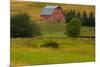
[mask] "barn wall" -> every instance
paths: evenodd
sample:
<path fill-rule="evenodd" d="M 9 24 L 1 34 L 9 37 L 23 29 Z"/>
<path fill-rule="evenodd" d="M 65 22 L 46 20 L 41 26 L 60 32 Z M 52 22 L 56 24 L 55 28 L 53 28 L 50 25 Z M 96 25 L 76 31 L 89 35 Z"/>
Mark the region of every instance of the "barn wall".
<path fill-rule="evenodd" d="M 50 16 L 45 15 L 41 15 L 41 21 L 50 21 Z"/>
<path fill-rule="evenodd" d="M 54 20 L 58 22 L 59 20 L 59 22 L 63 22 L 64 20 L 64 15 L 61 9 L 62 8 L 56 8 L 53 14 L 53 16 Z"/>
<path fill-rule="evenodd" d="M 57 7 L 53 13 L 53 15 L 48 15 L 50 16 L 45 15 L 41 15 L 41 21 L 52 22 L 64 22 L 64 15 L 61 9 L 61 8 L 58 7 L 58 9 Z"/>

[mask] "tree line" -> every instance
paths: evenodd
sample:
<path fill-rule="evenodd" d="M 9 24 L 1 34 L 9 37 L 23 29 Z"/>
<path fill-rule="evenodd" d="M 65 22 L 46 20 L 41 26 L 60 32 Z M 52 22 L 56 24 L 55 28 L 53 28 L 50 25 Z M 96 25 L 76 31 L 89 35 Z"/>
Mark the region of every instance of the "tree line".
<path fill-rule="evenodd" d="M 11 37 L 33 37 L 37 36 L 42 35 L 41 33 L 43 32 L 40 31 L 40 27 L 35 23 L 36 21 L 31 20 L 29 15 L 25 13 L 21 13 L 19 14 L 18 14 L 11 16 L 11 27 L 10 25 L 11 29 Z M 79 36 L 80 32 L 81 25 L 82 26 L 90 26 L 94 27 L 95 25 L 95 17 L 93 12 L 90 12 L 87 16 L 87 13 L 85 11 L 81 14 L 79 11 L 77 12 L 73 10 L 68 11 L 70 12 L 65 12 L 65 18 L 66 28 L 65 32 L 66 30 L 65 35 L 66 35 L 70 37 L 75 37 Z"/>
<path fill-rule="evenodd" d="M 68 23 L 71 19 L 75 17 L 79 19 L 81 21 L 81 25 L 84 26 L 95 26 L 95 16 L 93 12 L 91 10 L 91 13 L 90 11 L 88 15 L 85 10 L 83 13 L 78 12 L 80 11 L 71 10 L 69 11 L 67 11 L 64 13 L 65 17 L 65 23 Z"/>

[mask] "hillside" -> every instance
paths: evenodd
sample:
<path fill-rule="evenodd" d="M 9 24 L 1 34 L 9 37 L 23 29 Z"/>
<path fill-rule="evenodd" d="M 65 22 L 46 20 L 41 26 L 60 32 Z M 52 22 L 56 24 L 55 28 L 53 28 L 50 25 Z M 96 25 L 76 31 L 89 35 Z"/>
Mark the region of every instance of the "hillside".
<path fill-rule="evenodd" d="M 11 44 L 10 48 L 11 56 L 10 55 L 11 64 L 10 62 L 11 67 L 16 67 L 21 65 L 22 66 L 29 65 L 46 64 L 50 64 L 67 63 L 86 62 L 94 62 L 95 60 L 95 38 L 88 38 L 92 36 L 95 37 L 95 27 L 91 27 L 83 26 L 81 27 L 80 36 L 82 36 L 82 37 L 74 38 L 69 37 L 65 35 L 66 24 L 64 23 L 36 23 L 38 26 L 42 35 L 39 36 L 26 38 L 27 37 L 22 38 L 22 37 L 11 38 Z M 85 5 L 64 4 L 50 3 L 31 2 L 24 2 L 14 1 L 15 0 L 11 1 L 11 15 L 13 15 L 17 13 L 22 12 L 28 13 L 31 17 L 32 20 L 36 20 L 38 22 L 40 20 L 40 16 L 41 10 L 42 10 L 44 6 L 49 5 L 57 5 L 61 7 L 62 7 L 63 11 L 69 11 L 70 9 L 80 11 L 82 13 L 84 11 L 86 11 L 88 15 L 90 11 L 94 12 L 95 14 L 95 6 Z M 42 47 L 47 41 L 51 41 L 50 40 L 55 42 L 55 43 L 59 44 L 58 48 L 46 47 Z M 84 35 L 86 37 L 84 38 L 83 38 Z M 55 45 L 54 43 L 53 47 Z M 19 26 L 18 24 L 17 26 Z M 21 29 L 20 27 L 19 29 Z M 46 45 L 48 45 L 47 43 Z"/>
<path fill-rule="evenodd" d="M 91 5 L 80 5 L 68 4 L 64 4 L 52 3 L 48 3 L 34 2 L 29 2 L 19 1 L 21 2 L 17 1 L 11 1 L 11 14 L 15 14 L 20 12 L 24 12 L 29 14 L 32 18 L 34 20 L 39 20 L 40 18 L 40 14 L 43 7 L 47 5 L 57 5 L 61 7 L 62 7 L 63 11 L 68 11 L 72 9 L 73 10 L 80 11 L 82 13 L 84 11 L 86 11 L 88 13 L 91 11 L 95 13 L 95 6 Z"/>

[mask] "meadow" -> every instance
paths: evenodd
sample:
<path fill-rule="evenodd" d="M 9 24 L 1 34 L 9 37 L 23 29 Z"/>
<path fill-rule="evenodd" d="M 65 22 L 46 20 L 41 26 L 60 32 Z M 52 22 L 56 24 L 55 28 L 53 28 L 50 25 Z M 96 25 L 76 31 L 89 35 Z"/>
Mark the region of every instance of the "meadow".
<path fill-rule="evenodd" d="M 12 39 L 12 43 L 10 43 L 14 45 L 11 45 L 11 65 L 13 66 L 28 65 L 44 64 L 51 64 L 66 63 L 75 63 L 80 62 L 78 63 L 83 62 L 91 62 L 95 61 L 95 50 L 94 39 L 80 39 L 82 38 L 78 39 L 77 38 L 75 39 L 70 39 L 72 38 L 64 39 L 51 39 L 59 43 L 60 45 L 60 47 L 56 49 L 50 48 L 40 48 L 39 45 L 40 45 L 45 41 L 42 39 L 38 39 L 32 38 L 26 39 L 28 38 L 18 38 L 16 39 Z M 26 46 L 30 44 L 37 46 L 35 47 L 37 48 Z"/>
<path fill-rule="evenodd" d="M 91 62 L 95 61 L 95 38 L 71 38 L 67 37 L 64 33 L 65 33 L 65 24 L 63 23 L 53 23 L 55 24 L 49 23 L 41 23 L 39 22 L 40 18 L 40 13 L 43 7 L 47 5 L 56 5 L 54 4 L 56 3 L 44 3 L 26 2 L 22 2 L 16 1 L 18 2 L 13 1 L 12 3 L 11 1 L 11 15 L 13 15 L 17 13 L 23 12 L 28 13 L 31 17 L 31 19 L 36 21 L 40 23 L 37 23 L 37 24 L 40 28 L 41 33 L 42 31 L 42 36 L 33 37 L 29 38 L 11 38 L 11 65 L 12 67 L 16 66 L 27 65 L 47 64 L 51 64 L 66 63 L 86 62 Z M 95 8 L 94 6 L 86 5 L 80 5 L 64 4 L 55 4 L 60 6 L 62 7 L 64 11 L 69 11 L 71 9 L 78 11 L 82 12 L 81 13 L 85 10 L 88 14 L 91 11 L 95 12 Z M 93 27 L 81 27 L 81 31 L 80 36 L 95 36 L 95 28 Z M 46 42 L 47 40 L 51 40 L 57 42 L 59 44 L 59 48 L 55 49 L 53 48 L 49 48 L 39 47 L 44 44 L 45 40 Z"/>
<path fill-rule="evenodd" d="M 64 35 L 64 32 L 63 34 L 65 27 L 64 29 L 64 24 L 52 24 L 54 25 L 53 27 L 51 23 L 43 24 L 45 23 L 39 23 L 39 24 L 41 28 L 41 32 L 43 32 L 43 36 L 39 36 L 30 38 L 12 38 L 11 41 L 11 63 L 12 67 L 13 65 L 17 66 L 22 65 L 28 65 L 45 64 L 51 64 L 64 63 L 68 63 L 85 62 L 90 62 L 95 61 L 95 39 L 93 38 L 70 38 Z M 41 45 L 47 40 L 51 40 L 56 42 L 61 45 L 57 49 L 51 48 L 44 48 L 39 46 Z M 88 36 L 94 36 L 95 32 L 94 34 L 94 28 L 92 27 L 82 27 L 81 34 L 79 35 L 84 36 L 85 36 L 85 34 Z"/>

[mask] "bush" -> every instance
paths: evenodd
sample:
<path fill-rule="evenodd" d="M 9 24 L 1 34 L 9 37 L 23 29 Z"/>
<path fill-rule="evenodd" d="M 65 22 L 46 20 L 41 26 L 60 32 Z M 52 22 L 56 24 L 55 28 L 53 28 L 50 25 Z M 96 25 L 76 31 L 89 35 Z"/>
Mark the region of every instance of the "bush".
<path fill-rule="evenodd" d="M 39 27 L 34 23 L 35 22 L 30 20 L 30 16 L 26 15 L 28 14 L 22 13 L 20 14 L 16 14 L 18 15 L 11 16 L 11 37 L 33 37 L 41 34 L 39 30 Z"/>
<path fill-rule="evenodd" d="M 80 32 L 81 24 L 80 20 L 76 18 L 73 18 L 70 22 L 66 24 L 66 33 L 65 34 L 70 37 L 75 37 L 79 36 Z"/>
<path fill-rule="evenodd" d="M 39 47 L 43 47 L 50 48 L 48 47 L 55 48 L 59 48 L 59 44 L 53 41 L 49 40 L 50 41 L 45 41 L 45 43 Z"/>

